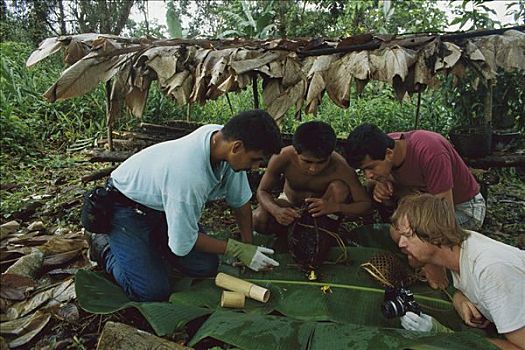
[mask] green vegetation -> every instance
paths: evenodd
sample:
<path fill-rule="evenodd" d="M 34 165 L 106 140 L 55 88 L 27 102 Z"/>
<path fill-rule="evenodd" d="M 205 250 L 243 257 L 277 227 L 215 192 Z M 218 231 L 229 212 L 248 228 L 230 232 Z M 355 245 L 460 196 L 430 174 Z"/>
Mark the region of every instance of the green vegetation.
<path fill-rule="evenodd" d="M 34 177 L 44 176 L 39 169 L 58 168 L 71 162 L 66 154 L 67 146 L 81 139 L 92 138 L 105 132 L 105 92 L 103 86 L 80 98 L 52 103 L 45 101 L 41 95 L 57 80 L 64 68 L 58 53 L 28 70 L 25 66 L 25 61 L 40 39 L 61 34 L 76 33 L 85 28 L 120 30 L 122 35 L 168 35 L 165 28 L 147 20 L 147 3 L 141 0 L 132 1 L 137 10 L 144 15 L 145 20 L 130 20 L 120 29 L 106 23 L 109 19 L 102 13 L 105 5 L 112 6 L 108 1 L 67 2 L 60 0 L 45 0 L 34 2 L 25 0 L 9 1 L 3 0 L 1 6 L 0 34 L 2 38 L 0 63 L 1 69 L 0 81 L 1 125 L 0 135 L 2 183 L 16 183 L 27 190 L 2 197 L 2 214 L 22 204 L 19 197 L 34 191 L 39 181 L 33 181 Z M 382 33 L 439 32 L 447 25 L 444 13 L 431 1 L 382 2 L 372 1 L 347 2 L 334 0 L 326 1 L 190 1 L 182 0 L 168 2 L 168 15 L 170 31 L 189 38 L 206 36 L 215 37 L 225 33 L 254 38 L 348 36 L 369 31 Z M 386 131 L 414 129 L 416 121 L 417 94 L 400 103 L 396 100 L 390 86 L 376 82 L 370 82 L 360 96 L 352 90 L 349 109 L 338 108 L 325 94 L 317 115 L 306 115 L 289 110 L 282 123 L 283 132 L 292 132 L 301 121 L 316 119 L 325 120 L 333 126 L 339 137 L 344 138 L 352 128 L 364 122 L 375 123 Z M 435 90 L 427 90 L 422 93 L 418 127 L 447 134 L 451 127 L 471 121 L 474 113 L 481 116 L 483 84 L 477 90 L 473 89 L 475 78 L 457 84 L 450 78 L 443 77 L 443 85 Z M 494 88 L 495 103 L 494 108 L 495 119 L 504 117 L 521 130 L 525 127 L 523 74 L 504 73 Z M 252 88 L 192 107 L 190 121 L 224 123 L 232 114 L 253 107 Z M 148 100 L 143 121 L 161 124 L 169 120 L 187 118 L 188 106 L 179 106 L 164 96 L 154 82 Z M 476 1 L 473 8 L 464 5 L 453 6 L 456 13 L 466 20 L 459 22 L 466 29 L 501 25 L 490 19 L 490 12 L 481 1 Z M 125 114 L 117 123 L 116 130 L 130 130 L 140 121 Z M 524 1 L 508 4 L 509 14 L 514 14 L 517 22 L 522 16 Z M 129 3 L 115 1 L 121 6 L 115 9 L 118 19 L 129 12 Z M 179 28 L 182 16 L 189 16 L 191 7 L 192 16 L 186 26 Z M 87 23 L 88 18 L 97 18 L 97 22 Z M 60 12 L 67 5 L 70 11 Z M 62 14 L 55 18 L 51 13 Z"/>

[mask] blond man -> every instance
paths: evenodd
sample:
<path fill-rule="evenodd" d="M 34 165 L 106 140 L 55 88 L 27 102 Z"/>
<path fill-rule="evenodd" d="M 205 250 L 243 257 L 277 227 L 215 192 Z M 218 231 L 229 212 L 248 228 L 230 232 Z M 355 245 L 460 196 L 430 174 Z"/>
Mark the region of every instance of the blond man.
<path fill-rule="evenodd" d="M 454 307 L 468 326 L 483 328 L 493 321 L 499 333 L 504 335 L 506 339 L 488 339 L 493 343 L 503 349 L 525 349 L 525 273 L 525 252 L 519 249 L 497 241 L 473 231 L 464 230 L 458 225 L 457 220 L 446 199 L 427 194 L 410 196 L 403 198 L 391 219 L 399 238 L 398 245 L 410 259 L 441 266 L 451 271 L 454 287 L 458 289 L 453 298 Z M 408 313 L 402 319 L 403 326 L 408 329 L 424 331 L 432 330 L 431 316 Z"/>

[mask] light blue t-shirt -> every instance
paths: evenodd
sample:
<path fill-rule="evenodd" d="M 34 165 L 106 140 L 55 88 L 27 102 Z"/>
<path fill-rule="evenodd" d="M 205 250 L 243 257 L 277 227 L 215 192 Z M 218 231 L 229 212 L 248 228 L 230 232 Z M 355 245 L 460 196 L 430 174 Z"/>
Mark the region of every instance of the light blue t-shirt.
<path fill-rule="evenodd" d="M 206 202 L 225 198 L 226 202 L 233 208 L 239 208 L 248 202 L 252 195 L 245 171 L 235 172 L 226 161 L 221 162 L 216 169 L 212 168 L 210 160 L 210 140 L 213 133 L 221 129 L 222 125 L 205 125 L 186 136 L 175 140 L 158 143 L 139 152 L 130 157 L 111 173 L 113 184 L 119 191 L 127 197 L 143 205 L 153 209 L 165 212 L 168 228 L 168 244 L 173 253 L 179 256 L 184 256 L 188 254 L 195 244 L 198 234 L 198 223 Z"/>

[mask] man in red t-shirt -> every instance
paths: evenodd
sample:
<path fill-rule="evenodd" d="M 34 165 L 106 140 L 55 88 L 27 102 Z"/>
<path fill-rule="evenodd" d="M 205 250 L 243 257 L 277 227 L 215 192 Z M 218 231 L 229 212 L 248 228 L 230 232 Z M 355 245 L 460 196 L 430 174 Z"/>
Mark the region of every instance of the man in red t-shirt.
<path fill-rule="evenodd" d="M 459 224 L 465 229 L 478 230 L 482 225 L 486 209 L 485 202 L 479 191 L 479 185 L 459 155 L 448 141 L 441 135 L 433 132 L 422 130 L 385 134 L 376 126 L 372 124 L 361 124 L 349 134 L 345 148 L 345 157 L 350 166 L 363 170 L 368 180 L 374 201 L 380 205 L 393 208 L 398 200 L 405 195 L 414 192 L 423 192 L 447 199 L 454 211 Z M 432 277 L 427 274 L 431 286 L 442 286 L 444 282 L 432 283 Z M 393 231 L 392 235 L 395 240 L 399 239 L 397 233 Z"/>

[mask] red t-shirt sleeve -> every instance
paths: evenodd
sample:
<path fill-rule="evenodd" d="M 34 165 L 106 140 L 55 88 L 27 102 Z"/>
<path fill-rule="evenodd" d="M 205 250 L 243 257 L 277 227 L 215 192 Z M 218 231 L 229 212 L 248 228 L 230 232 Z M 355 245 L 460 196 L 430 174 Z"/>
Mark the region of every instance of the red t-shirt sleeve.
<path fill-rule="evenodd" d="M 442 153 L 443 154 L 433 155 L 427 159 L 423 168 L 423 177 L 425 181 L 428 193 L 435 194 L 441 193 L 449 190 L 453 188 L 453 182 L 452 165 L 451 160 L 448 154 Z"/>

